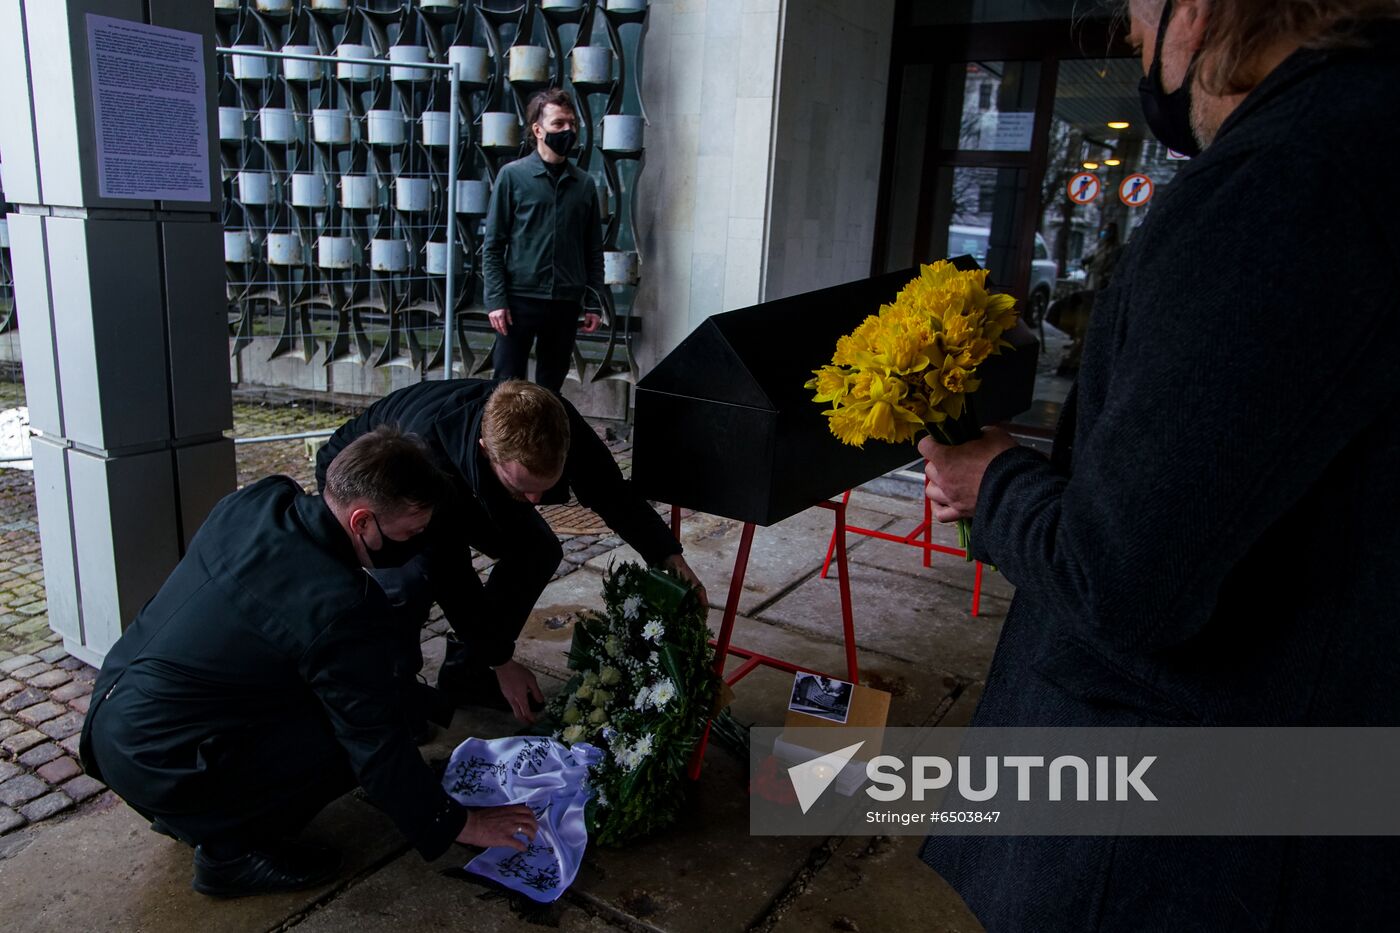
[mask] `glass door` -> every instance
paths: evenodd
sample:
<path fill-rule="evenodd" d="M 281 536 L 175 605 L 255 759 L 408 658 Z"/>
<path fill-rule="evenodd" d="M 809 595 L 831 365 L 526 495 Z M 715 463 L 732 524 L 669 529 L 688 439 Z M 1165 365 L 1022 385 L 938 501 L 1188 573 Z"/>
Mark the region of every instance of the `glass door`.
<path fill-rule="evenodd" d="M 895 36 L 879 228 L 872 271 L 892 271 L 941 258 L 969 254 L 990 271 L 993 284 L 1020 299 L 1024 319 L 1041 334 L 1043 346 L 1034 407 L 1016 420 L 1032 433 L 1048 437 L 1058 422 L 1061 405 L 1075 374 L 1094 293 L 1112 277 L 1116 256 L 1182 162 L 1156 142 L 1143 128 L 1136 87 L 1142 71 L 1110 20 L 1075 21 L 1057 18 L 1064 4 L 1045 0 L 1043 18 L 1028 16 L 1026 2 L 989 2 L 986 9 L 1006 7 L 1006 18 L 987 19 L 970 11 L 949 20 L 944 6 L 915 2 Z M 1039 21 L 1008 21 L 1014 15 Z"/>

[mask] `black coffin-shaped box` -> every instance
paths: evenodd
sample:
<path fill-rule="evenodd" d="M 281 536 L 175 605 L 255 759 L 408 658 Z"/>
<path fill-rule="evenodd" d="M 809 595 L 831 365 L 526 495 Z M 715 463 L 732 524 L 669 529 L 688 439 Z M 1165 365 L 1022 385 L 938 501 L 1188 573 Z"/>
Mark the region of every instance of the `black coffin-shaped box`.
<path fill-rule="evenodd" d="M 838 338 L 851 332 L 919 273 L 914 268 L 711 316 L 637 384 L 633 457 L 633 484 L 647 498 L 737 520 L 768 526 L 919 458 L 914 445 L 868 441 L 862 449 L 844 445 L 830 433 L 823 411 L 804 384 L 818 367 L 829 362 Z M 1029 407 L 1033 393 L 1038 342 L 1027 328 L 1020 326 L 1005 337 L 1013 345 L 978 368 L 983 387 L 970 397 L 975 414 L 983 425 L 1005 420 Z M 954 261 L 961 268 L 977 268 L 971 257 Z"/>

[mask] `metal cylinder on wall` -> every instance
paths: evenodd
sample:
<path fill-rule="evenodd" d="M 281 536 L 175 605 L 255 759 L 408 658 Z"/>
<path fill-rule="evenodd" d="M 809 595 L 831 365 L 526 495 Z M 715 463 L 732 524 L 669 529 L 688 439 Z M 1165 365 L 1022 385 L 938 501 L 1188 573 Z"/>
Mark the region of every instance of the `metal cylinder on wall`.
<path fill-rule="evenodd" d="M 362 269 L 354 299 L 374 308 L 422 307 L 442 322 L 443 277 L 450 268 L 471 291 L 453 299 L 469 333 L 486 333 L 478 315 L 482 286 L 475 260 L 495 173 L 522 152 L 521 110 L 534 90 L 560 84 L 585 107 L 607 101 L 606 113 L 595 110 L 582 130 L 578 165 L 597 182 L 606 233 L 625 242 L 610 243 L 608 252 L 636 256 L 630 225 L 630 205 L 643 154 L 645 121 L 635 97 L 647 3 L 600 0 L 535 0 L 524 7 L 529 25 L 480 0 L 405 0 L 401 4 L 342 0 L 291 0 L 290 13 L 262 17 L 260 29 L 240 29 L 239 42 L 263 40 L 268 48 L 311 53 L 315 41 L 334 61 L 326 63 L 227 55 L 222 62 L 243 106 L 220 117 L 231 196 L 246 213 L 254 261 L 268 262 L 267 233 L 301 230 L 301 261 L 306 271 Z M 613 258 L 610 293 L 622 298 L 627 314 L 641 262 L 631 258 Z M 464 239 L 454 262 L 447 262 L 446 230 Z M 449 98 L 447 72 L 431 68 L 436 61 L 452 67 L 458 93 Z M 309 33 L 297 16 L 316 15 L 323 31 Z M 259 273 L 233 263 L 229 280 Z M 259 145 L 271 146 L 272 167 L 256 156 Z M 628 345 L 631 333 L 623 322 L 614 342 Z M 461 113 L 454 128 L 447 104 L 453 98 Z M 239 124 L 245 134 L 240 158 L 233 135 Z M 253 10 L 258 0 L 241 0 L 238 9 Z M 363 355 L 348 365 L 378 365 Z"/>

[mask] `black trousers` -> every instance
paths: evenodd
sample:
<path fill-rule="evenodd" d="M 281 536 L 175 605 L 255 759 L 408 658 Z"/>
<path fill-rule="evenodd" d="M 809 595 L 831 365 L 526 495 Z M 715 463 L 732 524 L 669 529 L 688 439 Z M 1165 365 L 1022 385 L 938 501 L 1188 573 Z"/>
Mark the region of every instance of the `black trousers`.
<path fill-rule="evenodd" d="M 233 849 L 253 848 L 297 833 L 331 802 L 358 785 L 357 778 L 321 704 L 310 694 L 290 703 L 276 719 L 227 724 L 202 736 L 187 723 L 163 752 L 150 750 L 151 729 L 144 725 L 146 711 L 140 698 L 127 696 L 119 679 L 111 695 L 93 711 L 98 720 L 90 731 L 92 760 L 105 783 L 146 819 L 159 822 L 185 843 Z M 376 571 L 401 617 L 392 624 L 399 638 L 393 649 L 394 674 L 406 731 L 411 734 L 426 719 L 449 725 L 453 706 L 417 677 L 423 662 L 418 634 L 431 602 L 416 562 L 399 571 Z"/>
<path fill-rule="evenodd" d="M 535 383 L 558 393 L 569 370 L 582 302 L 541 299 L 511 295 L 508 299 L 511 319 L 507 334 L 496 336 L 492 357 L 495 380 L 500 381 L 515 378 L 528 379 L 528 360 L 531 349 L 535 350 L 536 362 Z"/>
<path fill-rule="evenodd" d="M 496 560 L 484 585 L 471 567 L 453 568 L 461 584 L 448 593 L 439 592 L 439 602 L 449 619 L 464 621 L 473 628 L 459 633 L 462 641 L 449 637 L 439 685 L 444 685 L 465 675 L 470 678 L 486 676 L 485 665 L 500 663 L 562 560 L 562 548 L 555 533 L 532 505 L 523 502 L 488 513 L 478 500 L 471 498 L 459 504 L 449 528 L 464 529 L 470 546 Z"/>
<path fill-rule="evenodd" d="M 309 703 L 290 709 L 279 721 L 243 731 L 212 736 L 199 744 L 196 769 L 145 765 L 119 748 L 108 747 L 108 729 L 95 733 L 93 750 L 105 782 L 130 806 L 148 820 L 159 821 L 178 838 L 191 845 L 212 845 L 237 849 L 249 848 L 295 834 L 328 804 L 358 785 L 346 754 L 332 733 L 328 720 L 317 704 Z M 102 709 L 99 716 L 118 712 Z"/>

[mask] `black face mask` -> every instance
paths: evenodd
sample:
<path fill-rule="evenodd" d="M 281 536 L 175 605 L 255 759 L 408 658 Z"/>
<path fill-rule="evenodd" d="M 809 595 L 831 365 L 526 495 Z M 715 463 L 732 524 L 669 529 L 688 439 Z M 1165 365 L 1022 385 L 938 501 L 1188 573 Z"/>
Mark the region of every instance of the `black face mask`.
<path fill-rule="evenodd" d="M 381 539 L 381 547 L 372 550 L 361 536 L 361 540 L 374 568 L 380 569 L 401 567 L 422 552 L 427 539 L 422 532 L 406 541 L 397 541 L 390 539 L 383 533 L 376 516 L 374 520 Z"/>
<path fill-rule="evenodd" d="M 1180 87 L 1171 93 L 1164 91 L 1161 78 L 1163 42 L 1173 10 L 1172 0 L 1167 0 L 1162 12 L 1156 36 L 1154 59 L 1148 75 L 1140 80 L 1139 91 L 1144 118 L 1149 128 L 1162 144 L 1184 155 L 1194 157 L 1202 150 L 1191 127 L 1191 85 L 1200 50 L 1193 55 Z"/>
<path fill-rule="evenodd" d="M 556 132 L 547 132 L 544 136 L 544 142 L 556 155 L 567 158 L 577 142 L 577 132 L 570 129 Z"/>

